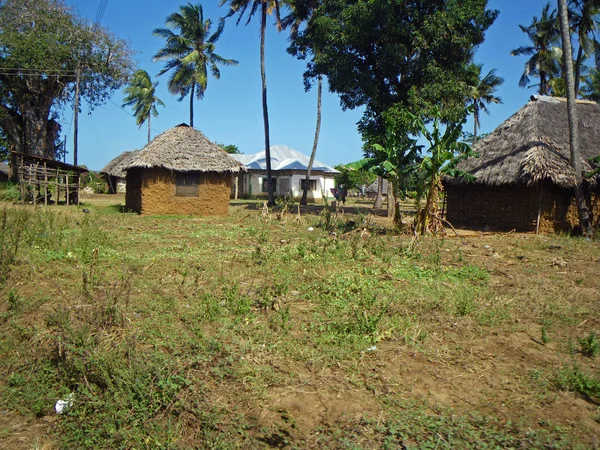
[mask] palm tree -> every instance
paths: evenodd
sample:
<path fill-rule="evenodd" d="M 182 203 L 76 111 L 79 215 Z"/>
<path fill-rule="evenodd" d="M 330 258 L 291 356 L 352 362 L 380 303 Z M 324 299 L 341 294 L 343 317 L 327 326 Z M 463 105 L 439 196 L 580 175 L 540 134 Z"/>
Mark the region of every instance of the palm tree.
<path fill-rule="evenodd" d="M 562 52 L 558 46 L 558 40 L 560 36 L 560 32 L 556 18 L 556 10 L 550 11 L 550 2 L 543 7 L 541 18 L 533 17 L 531 24 L 528 26 L 518 25 L 521 29 L 528 37 L 532 45 L 522 46 L 512 51 L 511 55 L 516 56 L 525 55 L 530 56 L 529 60 L 525 63 L 525 68 L 519 83 L 519 87 L 529 87 L 530 80 L 530 76 L 539 77 L 539 95 L 549 95 L 550 91 L 549 80 L 561 73 L 559 58 Z"/>
<path fill-rule="evenodd" d="M 582 77 L 581 71 L 584 60 L 593 54 L 599 55 L 600 51 L 600 42 L 596 39 L 595 32 L 600 26 L 600 21 L 598 20 L 600 13 L 600 0 L 570 0 L 569 5 L 569 17 L 571 17 L 571 27 L 577 35 L 578 39 L 578 47 L 577 56 L 575 62 L 575 75 L 574 84 L 576 96 L 579 92 L 579 88 Z"/>
<path fill-rule="evenodd" d="M 472 64 L 472 70 L 477 79 L 477 84 L 471 87 L 469 97 L 468 104 L 472 105 L 473 109 L 474 122 L 473 145 L 475 145 L 477 138 L 477 131 L 480 126 L 480 112 L 482 111 L 489 114 L 488 105 L 492 103 L 502 103 L 502 100 L 494 95 L 497 89 L 504 81 L 504 79 L 496 75 L 496 69 L 491 69 L 482 79 L 482 64 Z"/>
<path fill-rule="evenodd" d="M 207 86 L 209 68 L 215 79 L 220 79 L 219 65 L 235 65 L 239 63 L 232 59 L 226 59 L 215 53 L 215 44 L 222 34 L 224 27 L 224 19 L 220 20 L 217 30 L 211 35 L 212 20 L 204 20 L 202 6 L 189 3 L 179 7 L 179 11 L 169 15 L 165 21 L 167 28 L 159 28 L 154 30 L 153 35 L 166 39 L 166 46 L 157 52 L 153 57 L 153 61 L 166 61 L 165 67 L 159 72 L 159 76 L 171 71 L 171 77 L 168 83 L 169 92 L 180 97 L 179 102 L 190 93 L 190 126 L 193 127 L 193 106 L 194 94 L 198 100 L 203 99 Z M 173 30 L 179 31 L 177 35 Z"/>
<path fill-rule="evenodd" d="M 262 98 L 263 116 L 265 139 L 265 149 L 267 180 L 268 204 L 271 206 L 275 204 L 272 182 L 271 171 L 270 141 L 269 130 L 269 123 L 267 101 L 267 87 L 265 67 L 265 40 L 267 20 L 267 15 L 271 13 L 275 10 L 277 24 L 280 31 L 282 28 L 280 14 L 280 0 L 221 0 L 220 5 L 229 4 L 229 11 L 226 17 L 232 17 L 235 13 L 239 15 L 237 22 L 238 25 L 246 12 L 248 12 L 248 18 L 246 23 L 247 25 L 259 8 L 261 13 L 260 46 L 260 65 L 262 85 Z"/>
<path fill-rule="evenodd" d="M 166 106 L 156 95 L 156 87 L 159 82 L 153 83 L 149 74 L 144 70 L 139 69 L 135 72 L 129 84 L 124 90 L 125 96 L 122 106 L 132 106 L 134 116 L 136 119 L 136 123 L 140 128 L 147 120 L 148 128 L 148 144 L 151 139 L 151 116 L 157 117 L 158 113 L 156 106 Z"/>
<path fill-rule="evenodd" d="M 288 4 L 292 12 L 282 20 L 282 24 L 284 28 L 291 26 L 291 39 L 297 36 L 300 25 L 304 22 L 308 22 L 314 10 L 317 6 L 317 0 L 290 0 Z M 309 181 L 317 150 L 321 123 L 322 85 L 322 77 L 320 73 L 317 77 L 317 119 L 314 139 L 308 167 L 302 196 L 300 202 L 301 205 L 307 205 L 307 196 L 309 185 Z"/>
<path fill-rule="evenodd" d="M 583 98 L 594 101 L 598 103 L 600 102 L 600 70 L 594 69 L 583 79 L 584 85 L 582 88 Z"/>
<path fill-rule="evenodd" d="M 563 52 L 563 62 L 567 92 L 567 100 L 571 161 L 575 174 L 576 181 L 575 194 L 580 226 L 584 235 L 594 236 L 594 230 L 588 213 L 583 186 L 583 181 L 580 150 L 579 149 L 579 139 L 577 113 L 576 108 L 575 85 L 573 77 L 572 54 L 567 4 L 565 0 L 558 0 L 560 24 Z"/>

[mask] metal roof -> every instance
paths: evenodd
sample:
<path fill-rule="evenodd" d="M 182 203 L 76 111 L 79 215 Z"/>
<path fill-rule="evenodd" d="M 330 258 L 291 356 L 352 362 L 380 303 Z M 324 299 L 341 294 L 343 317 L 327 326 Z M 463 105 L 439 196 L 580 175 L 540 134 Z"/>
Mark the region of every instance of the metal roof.
<path fill-rule="evenodd" d="M 310 158 L 306 155 L 284 145 L 274 145 L 270 147 L 271 161 L 271 166 L 272 170 L 307 170 Z M 266 163 L 265 151 L 254 154 L 255 155 L 237 154 L 231 155 L 241 163 L 245 165 L 247 169 L 266 170 Z M 315 159 L 313 163 L 312 171 L 319 171 L 333 173 L 340 173 L 336 169 Z"/>

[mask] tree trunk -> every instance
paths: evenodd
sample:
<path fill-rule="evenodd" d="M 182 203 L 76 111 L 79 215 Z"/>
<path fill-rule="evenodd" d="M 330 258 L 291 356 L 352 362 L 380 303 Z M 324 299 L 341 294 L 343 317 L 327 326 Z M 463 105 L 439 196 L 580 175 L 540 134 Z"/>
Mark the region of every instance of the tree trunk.
<path fill-rule="evenodd" d="M 474 126 L 473 137 L 472 146 L 474 146 L 476 142 L 477 138 L 477 134 L 478 120 L 479 111 L 477 105 L 475 105 L 473 114 L 474 116 Z"/>
<path fill-rule="evenodd" d="M 193 104 L 195 89 L 195 82 L 192 86 L 190 94 L 190 127 L 194 128 L 193 127 Z"/>
<path fill-rule="evenodd" d="M 583 52 L 583 48 L 580 44 L 579 46 L 578 53 L 576 62 L 575 67 L 575 73 L 574 86 L 575 98 L 577 98 L 579 94 L 580 81 L 581 77 L 581 67 L 584 53 Z"/>
<path fill-rule="evenodd" d="M 268 205 L 271 206 L 275 205 L 273 188 L 272 184 L 271 165 L 269 126 L 267 99 L 267 87 L 265 67 L 265 40 L 267 20 L 267 0 L 262 0 L 261 5 L 261 31 L 260 54 L 260 65 L 262 85 L 262 99 L 265 141 L 265 152 L 267 179 Z"/>
<path fill-rule="evenodd" d="M 149 115 L 148 118 L 148 143 L 150 143 L 151 139 L 151 115 Z"/>
<path fill-rule="evenodd" d="M 383 202 L 383 178 L 378 176 L 377 181 L 377 191 L 376 198 L 374 203 L 373 208 L 376 209 L 382 208 Z"/>
<path fill-rule="evenodd" d="M 390 211 L 389 206 L 391 202 L 393 206 L 392 213 L 394 227 L 398 229 L 402 227 L 402 220 L 400 199 L 400 195 L 398 181 L 396 178 L 388 179 L 388 215 Z M 391 187 L 391 192 L 392 194 L 390 199 L 390 185 Z"/>
<path fill-rule="evenodd" d="M 542 95 L 548 95 L 547 89 L 546 76 L 546 72 L 544 71 L 540 71 L 540 83 L 539 94 Z"/>
<path fill-rule="evenodd" d="M 387 217 L 392 219 L 395 215 L 395 199 L 393 186 L 391 180 L 388 180 L 387 195 Z"/>
<path fill-rule="evenodd" d="M 563 62 L 567 92 L 567 99 L 569 130 L 569 135 L 571 154 L 571 163 L 575 172 L 576 183 L 575 194 L 580 226 L 584 235 L 593 236 L 594 232 L 588 212 L 584 192 L 580 150 L 579 149 L 579 143 L 578 124 L 572 62 L 572 56 L 566 0 L 558 0 L 563 52 Z"/>
<path fill-rule="evenodd" d="M 75 91 L 74 108 L 74 131 L 73 154 L 73 164 L 76 166 L 78 163 L 78 121 L 79 109 L 80 91 L 81 71 L 79 67 L 77 70 Z"/>
<path fill-rule="evenodd" d="M 322 77 L 320 74 L 318 77 L 317 90 L 317 120 L 314 140 L 312 150 L 310 157 L 309 163 L 305 180 L 305 184 L 300 204 L 305 206 L 307 203 L 307 192 L 308 194 L 310 176 L 313 164 L 315 159 L 318 143 L 320 131 L 321 121 L 321 111 L 322 89 Z"/>

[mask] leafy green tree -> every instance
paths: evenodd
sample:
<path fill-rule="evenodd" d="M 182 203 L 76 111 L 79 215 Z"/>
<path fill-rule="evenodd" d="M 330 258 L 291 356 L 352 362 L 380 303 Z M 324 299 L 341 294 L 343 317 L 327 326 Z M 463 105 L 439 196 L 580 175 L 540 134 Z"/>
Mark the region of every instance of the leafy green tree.
<path fill-rule="evenodd" d="M 178 12 L 170 14 L 166 20 L 167 28 L 159 28 L 154 30 L 153 35 L 166 39 L 166 45 L 154 55 L 153 61 L 166 61 L 165 67 L 159 72 L 159 76 L 168 72 L 172 73 L 168 82 L 168 91 L 174 95 L 179 95 L 179 102 L 190 94 L 190 126 L 193 127 L 193 104 L 194 96 L 199 100 L 203 99 L 207 86 L 209 69 L 214 78 L 219 79 L 220 75 L 219 65 L 229 66 L 239 64 L 236 60 L 223 58 L 215 52 L 216 43 L 224 30 L 224 19 L 221 19 L 215 32 L 210 34 L 212 23 L 210 19 L 204 19 L 202 6 L 189 3 L 180 7 Z"/>
<path fill-rule="evenodd" d="M 439 195 L 442 188 L 441 180 L 443 175 L 469 177 L 469 175 L 456 169 L 456 165 L 460 160 L 470 156 L 475 156 L 468 144 L 460 141 L 463 126 L 466 121 L 466 115 L 470 110 L 466 110 L 463 120 L 456 123 L 448 123 L 443 130 L 441 123 L 441 115 L 436 115 L 429 131 L 423 118 L 413 116 L 415 126 L 420 130 L 420 134 L 429 144 L 419 168 L 420 174 L 420 188 L 418 192 L 417 204 L 420 208 L 420 201 L 423 195 L 426 199 L 425 206 L 418 211 L 415 231 L 416 235 L 435 234 L 443 229 L 442 220 L 438 215 Z"/>
<path fill-rule="evenodd" d="M 156 95 L 156 88 L 159 82 L 153 83 L 149 74 L 144 70 L 138 70 L 134 73 L 129 85 L 123 90 L 126 95 L 123 101 L 123 106 L 132 106 L 134 115 L 136 119 L 136 123 L 140 128 L 146 121 L 148 126 L 148 144 L 151 140 L 151 116 L 157 117 L 158 113 L 156 106 L 166 106 Z"/>
<path fill-rule="evenodd" d="M 10 155 L 10 144 L 8 139 L 3 129 L 1 127 L 0 130 L 0 162 L 5 162 L 9 161 Z"/>
<path fill-rule="evenodd" d="M 92 29 L 59 0 L 4 0 L 0 4 L 0 125 L 15 151 L 28 154 L 53 158 L 55 154 L 55 145 L 60 128 L 53 116 L 58 109 L 72 102 L 77 71 L 81 70 L 80 94 L 91 109 L 103 103 L 113 92 L 124 84 L 132 70 L 131 52 L 125 42 L 117 38 L 106 30 L 99 28 Z"/>
<path fill-rule="evenodd" d="M 241 153 L 239 149 L 236 145 L 230 144 L 231 145 L 227 145 L 220 143 L 218 145 L 229 154 L 241 154 Z"/>
<path fill-rule="evenodd" d="M 531 76 L 539 78 L 539 82 L 538 86 L 540 95 L 551 95 L 551 88 L 550 79 L 561 76 L 560 58 L 562 57 L 562 52 L 559 46 L 560 34 L 560 30 L 556 16 L 556 10 L 550 11 L 550 3 L 547 3 L 544 7 L 540 18 L 534 16 L 531 23 L 527 26 L 519 25 L 522 32 L 526 34 L 529 40 L 531 41 L 529 45 L 522 46 L 512 51 L 510 55 L 517 56 L 525 55 L 530 57 L 525 64 L 524 70 L 519 82 L 519 87 L 530 87 Z"/>
<path fill-rule="evenodd" d="M 342 107 L 350 109 L 364 106 L 365 110 L 359 129 L 369 150 L 376 143 L 385 146 L 386 125 L 382 114 L 395 105 L 417 114 L 427 114 L 437 107 L 448 121 L 459 116 L 468 97 L 469 64 L 475 47 L 483 42 L 485 32 L 497 17 L 497 11 L 487 10 L 487 0 L 423 0 L 419 2 L 390 0 L 320 0 L 306 24 L 292 41 L 289 52 L 298 57 L 312 55 L 305 76 L 314 80 L 319 74 L 327 77 L 330 90 L 339 94 Z M 405 130 L 410 129 L 410 121 L 402 124 Z"/>
<path fill-rule="evenodd" d="M 581 162 L 581 155 L 579 147 L 579 138 L 577 112 L 576 106 L 575 83 L 573 74 L 571 40 L 567 4 L 566 0 L 558 0 L 561 33 L 563 53 L 563 62 L 566 83 L 570 149 L 571 163 L 575 173 L 576 184 L 575 189 L 575 195 L 580 225 L 583 235 L 593 236 L 595 232 L 588 212 L 585 195 L 583 187 L 583 172 Z"/>
<path fill-rule="evenodd" d="M 265 151 L 268 199 L 268 205 L 275 205 L 271 171 L 270 140 L 267 98 L 267 86 L 265 64 L 265 41 L 267 21 L 267 16 L 274 11 L 279 30 L 282 29 L 280 10 L 280 0 L 221 0 L 220 6 L 229 4 L 228 18 L 236 14 L 238 15 L 237 25 L 248 11 L 248 18 L 246 24 L 250 22 L 255 13 L 260 9 L 261 22 L 260 29 L 260 64 L 262 87 L 262 101 L 263 117 L 265 140 Z"/>
<path fill-rule="evenodd" d="M 480 126 L 480 112 L 484 112 L 489 113 L 487 106 L 491 103 L 502 103 L 501 99 L 494 95 L 498 87 L 504 82 L 503 78 L 496 75 L 496 69 L 490 70 L 486 75 L 482 77 L 482 70 L 483 66 L 480 64 L 473 64 L 472 69 L 477 81 L 476 85 L 471 86 L 469 98 L 467 104 L 471 105 L 473 111 L 474 125 L 473 138 L 472 142 L 474 146 L 477 139 L 477 131 Z"/>
<path fill-rule="evenodd" d="M 363 187 L 371 185 L 377 178 L 377 175 L 371 171 L 367 170 L 357 170 L 351 169 L 344 165 L 338 165 L 334 167 L 341 173 L 336 174 L 334 179 L 335 181 L 335 185 L 347 189 L 355 189 L 361 191 Z"/>

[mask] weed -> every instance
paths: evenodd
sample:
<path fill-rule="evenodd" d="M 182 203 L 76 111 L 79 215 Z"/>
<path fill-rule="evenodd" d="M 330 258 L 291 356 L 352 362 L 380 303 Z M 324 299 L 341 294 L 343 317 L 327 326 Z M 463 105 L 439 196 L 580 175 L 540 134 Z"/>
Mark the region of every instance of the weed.
<path fill-rule="evenodd" d="M 23 300 L 21 296 L 17 293 L 15 289 L 10 289 L 7 296 L 8 306 L 9 311 L 15 312 L 20 310 L 21 309 L 23 304 Z"/>
<path fill-rule="evenodd" d="M 574 364 L 570 367 L 565 367 L 559 371 L 556 377 L 555 382 L 556 387 L 561 390 L 572 391 L 578 393 L 593 402 L 596 403 L 600 402 L 600 372 L 593 374 L 585 373 L 578 365 Z"/>
<path fill-rule="evenodd" d="M 594 331 L 593 331 L 588 334 L 588 336 L 583 338 L 578 338 L 579 343 L 581 347 L 581 353 L 586 356 L 593 357 L 597 356 L 600 352 L 600 340 L 597 335 Z"/>
<path fill-rule="evenodd" d="M 545 325 L 541 327 L 541 341 L 544 345 L 550 342 L 550 339 L 548 335 L 548 330 L 546 326 Z"/>

